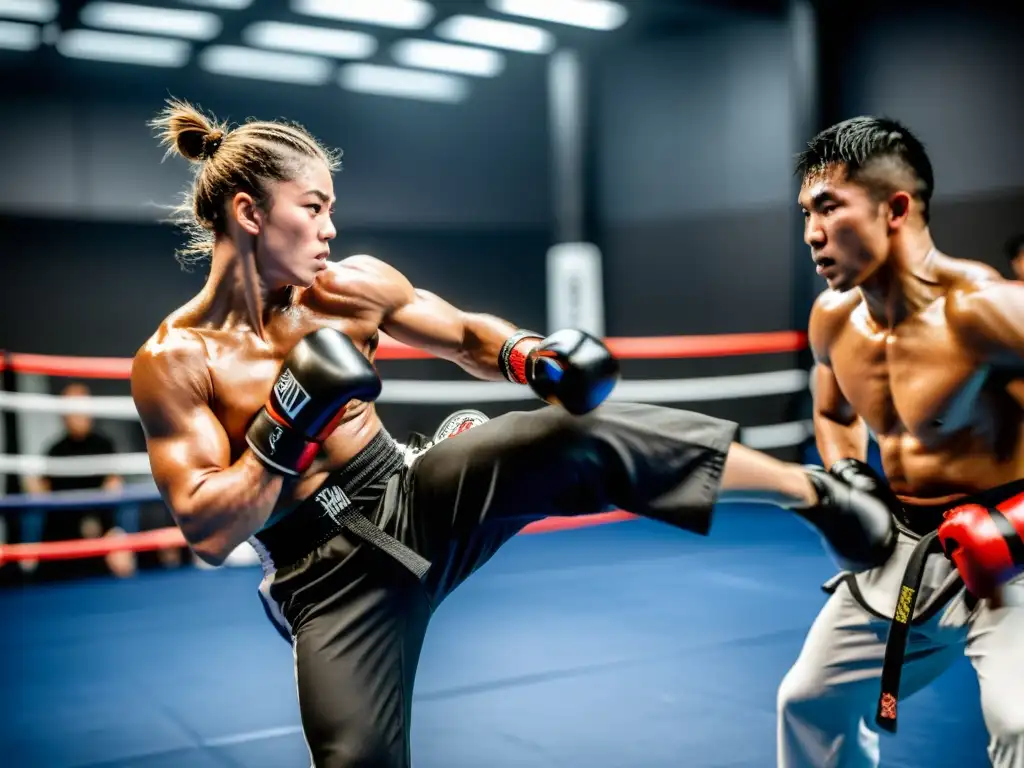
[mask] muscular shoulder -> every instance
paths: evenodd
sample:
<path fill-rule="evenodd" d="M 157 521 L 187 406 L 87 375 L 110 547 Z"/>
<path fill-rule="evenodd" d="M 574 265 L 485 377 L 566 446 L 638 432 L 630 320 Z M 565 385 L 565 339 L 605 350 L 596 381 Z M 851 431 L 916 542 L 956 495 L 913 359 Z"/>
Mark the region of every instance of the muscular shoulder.
<path fill-rule="evenodd" d="M 969 344 L 976 347 L 989 345 L 994 342 L 1017 337 L 1024 326 L 1024 284 L 1003 279 L 995 270 L 984 272 L 979 270 L 968 278 L 958 280 L 947 294 L 945 312 L 949 327 Z"/>
<path fill-rule="evenodd" d="M 812 307 L 809 323 L 808 334 L 809 343 L 816 360 L 827 363 L 832 343 L 840 332 L 848 323 L 854 311 L 863 302 L 858 291 L 838 292 L 826 289 L 816 299 Z"/>
<path fill-rule="evenodd" d="M 387 263 L 367 255 L 356 255 L 331 264 L 317 278 L 310 292 L 311 299 L 333 312 L 348 314 L 361 309 L 386 311 L 409 300 L 414 295 L 414 289 L 402 273 Z"/>
<path fill-rule="evenodd" d="M 194 330 L 177 326 L 172 318 L 168 318 L 139 349 L 133 359 L 131 373 L 131 386 L 132 396 L 145 425 L 158 418 L 161 412 L 174 406 L 207 401 L 210 393 L 210 381 L 205 343 Z"/>

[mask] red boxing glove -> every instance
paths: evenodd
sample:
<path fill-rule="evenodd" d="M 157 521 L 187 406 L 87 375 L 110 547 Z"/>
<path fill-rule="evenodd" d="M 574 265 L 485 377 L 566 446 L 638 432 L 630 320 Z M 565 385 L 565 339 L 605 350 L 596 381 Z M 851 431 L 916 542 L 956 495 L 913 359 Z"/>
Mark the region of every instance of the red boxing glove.
<path fill-rule="evenodd" d="M 991 508 L 971 503 L 956 507 L 946 512 L 937 533 L 945 554 L 956 566 L 968 590 L 979 599 L 991 598 L 998 587 L 1024 571 L 1024 493 Z"/>

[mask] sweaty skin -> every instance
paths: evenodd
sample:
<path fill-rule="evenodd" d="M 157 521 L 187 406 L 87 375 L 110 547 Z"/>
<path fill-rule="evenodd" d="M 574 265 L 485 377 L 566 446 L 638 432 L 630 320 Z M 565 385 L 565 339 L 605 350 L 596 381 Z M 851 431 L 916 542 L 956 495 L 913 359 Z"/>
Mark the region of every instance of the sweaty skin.
<path fill-rule="evenodd" d="M 136 355 L 132 373 L 132 393 L 146 434 L 153 478 L 188 542 L 201 558 L 216 564 L 274 515 L 291 509 L 324 481 L 328 473 L 345 465 L 382 427 L 373 403 L 352 403 L 307 473 L 290 482 L 267 471 L 248 448 L 244 437 L 249 424 L 266 401 L 286 355 L 304 335 L 326 326 L 346 334 L 373 361 L 380 331 L 457 364 L 481 379 L 503 380 L 497 362 L 501 346 L 517 328 L 495 317 L 462 312 L 431 293 L 415 289 L 399 271 L 369 256 L 355 256 L 327 266 L 307 289 L 295 288 L 291 300 L 267 312 L 261 336 L 207 290 L 167 318 Z M 525 352 L 537 342 L 527 339 L 516 345 Z"/>
<path fill-rule="evenodd" d="M 873 316 L 861 290 L 823 292 L 814 304 L 809 327 L 810 344 L 816 360 L 814 420 L 818 444 L 825 467 L 841 457 L 866 458 L 868 428 L 879 444 L 883 466 L 895 493 L 907 504 L 944 503 L 1024 477 L 1024 434 L 1021 415 L 1024 408 L 1024 285 L 1004 280 L 986 265 L 935 253 L 930 261 L 927 301 L 891 327 Z"/>

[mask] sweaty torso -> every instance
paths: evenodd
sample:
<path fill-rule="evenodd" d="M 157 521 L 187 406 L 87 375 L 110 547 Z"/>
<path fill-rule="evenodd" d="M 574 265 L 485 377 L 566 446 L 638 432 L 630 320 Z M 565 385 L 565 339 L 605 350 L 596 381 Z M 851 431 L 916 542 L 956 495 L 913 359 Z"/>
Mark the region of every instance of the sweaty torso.
<path fill-rule="evenodd" d="M 1017 373 L 1001 370 L 980 361 L 974 349 L 949 325 L 948 312 L 949 293 L 945 293 L 891 329 L 877 327 L 861 299 L 848 300 L 837 310 L 845 314 L 845 321 L 830 343 L 828 357 L 841 392 L 877 439 L 885 472 L 895 492 L 908 502 L 940 503 L 1016 480 L 1024 476 L 1024 438 L 1021 428 L 1024 381 Z"/>
<path fill-rule="evenodd" d="M 286 356 L 302 337 L 320 328 L 329 327 L 345 333 L 372 362 L 378 345 L 380 315 L 375 306 L 360 298 L 360 273 L 334 264 L 331 271 L 329 289 L 325 287 L 326 280 L 318 279 L 309 289 L 298 291 L 290 306 L 272 312 L 265 320 L 262 335 L 247 327 L 239 327 L 232 323 L 214 324 L 209 322 L 209 308 L 199 301 L 185 307 L 168 320 L 168 339 L 180 334 L 201 341 L 208 380 L 206 393 L 208 405 L 222 426 L 230 443 L 230 463 L 235 462 L 247 448 L 245 436 L 250 423 L 266 402 Z M 352 402 L 337 427 L 325 441 L 315 461 L 296 483 L 286 485 L 276 511 L 291 507 L 311 494 L 326 478 L 328 473 L 345 465 L 382 427 L 373 403 Z"/>

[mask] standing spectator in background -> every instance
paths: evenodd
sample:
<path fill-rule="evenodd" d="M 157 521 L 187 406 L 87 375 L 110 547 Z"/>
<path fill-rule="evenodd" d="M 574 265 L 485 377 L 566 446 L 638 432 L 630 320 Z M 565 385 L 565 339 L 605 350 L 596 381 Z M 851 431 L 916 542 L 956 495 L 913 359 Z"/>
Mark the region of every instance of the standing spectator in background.
<path fill-rule="evenodd" d="M 43 540 L 57 541 L 120 535 L 124 533 L 115 523 L 116 506 L 105 506 L 88 509 L 60 509 L 47 512 L 44 527 Z M 49 446 L 45 454 L 52 458 L 116 454 L 114 443 L 95 428 L 92 417 L 85 413 L 68 413 L 63 418 L 65 434 Z M 26 489 L 34 493 L 43 493 L 76 490 L 121 490 L 124 480 L 118 475 L 75 475 L 26 478 Z M 108 572 L 122 578 L 134 575 L 136 566 L 134 553 L 127 551 L 109 553 L 105 558 L 105 567 L 96 568 L 95 560 L 54 561 L 52 570 L 63 575 L 89 575 Z M 90 391 L 85 384 L 71 383 L 62 391 L 62 397 L 89 397 Z"/>
<path fill-rule="evenodd" d="M 1015 280 L 1024 281 L 1024 234 L 1017 234 L 1006 243 L 1006 254 Z"/>

